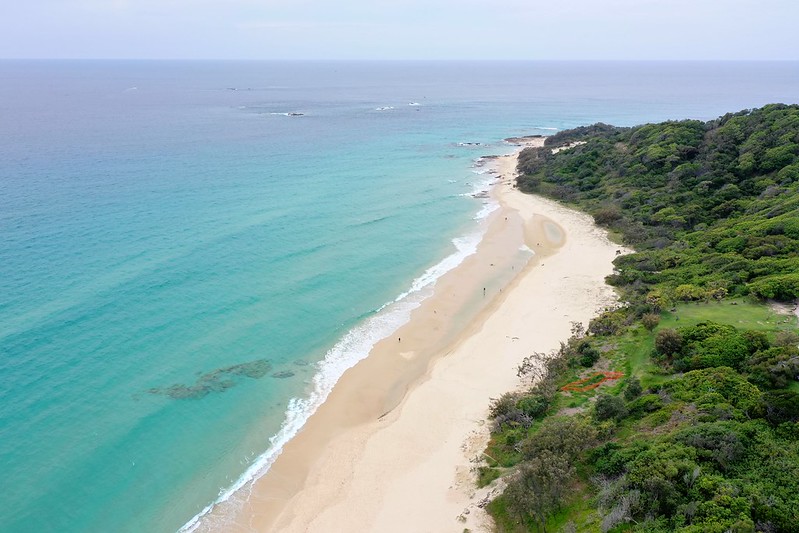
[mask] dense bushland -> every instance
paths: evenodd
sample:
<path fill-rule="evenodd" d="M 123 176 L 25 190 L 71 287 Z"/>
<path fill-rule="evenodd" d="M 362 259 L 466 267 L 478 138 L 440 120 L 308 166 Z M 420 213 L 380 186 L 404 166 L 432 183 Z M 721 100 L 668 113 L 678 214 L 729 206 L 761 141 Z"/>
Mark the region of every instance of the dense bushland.
<path fill-rule="evenodd" d="M 627 290 L 629 300 L 656 308 L 666 300 L 690 301 L 751 293 L 759 297 L 790 301 L 799 295 L 799 106 L 771 105 L 760 109 L 729 114 L 711 122 L 685 121 L 622 128 L 600 125 L 562 132 L 547 139 L 544 148 L 525 150 L 520 156 L 518 186 L 524 191 L 538 193 L 571 203 L 593 214 L 597 223 L 617 233 L 639 252 L 617 260 L 618 274 L 609 281 Z M 577 141 L 583 143 L 553 154 L 553 149 Z M 665 290 L 648 296 L 654 286 L 661 286 Z"/>
<path fill-rule="evenodd" d="M 534 354 L 519 367 L 519 375 L 532 377 L 530 391 L 503 395 L 492 404 L 493 433 L 480 478 L 486 483 L 502 476 L 508 488 L 488 506 L 502 531 L 795 532 L 799 526 L 799 343 L 795 316 L 774 312 L 762 299 L 793 301 L 799 297 L 799 106 L 771 105 L 760 109 L 730 114 L 710 122 L 685 121 L 621 128 L 600 124 L 562 132 L 547 139 L 544 148 L 525 150 L 520 157 L 518 185 L 522 190 L 550 196 L 592 213 L 596 221 L 638 251 L 616 259 L 616 273 L 607 280 L 619 289 L 624 304 L 593 319 L 586 331 L 577 324 L 570 339 L 554 354 Z"/>

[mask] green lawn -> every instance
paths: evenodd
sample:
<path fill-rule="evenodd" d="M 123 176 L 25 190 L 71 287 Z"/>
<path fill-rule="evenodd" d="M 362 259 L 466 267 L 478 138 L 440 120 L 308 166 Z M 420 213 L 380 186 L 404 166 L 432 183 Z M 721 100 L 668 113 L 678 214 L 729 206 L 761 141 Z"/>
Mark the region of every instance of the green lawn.
<path fill-rule="evenodd" d="M 677 306 L 675 312 L 666 311 L 662 313 L 660 327 L 676 327 L 693 324 L 704 321 L 711 321 L 733 325 L 737 328 L 776 332 L 780 330 L 788 330 L 798 328 L 796 315 L 785 315 L 776 313 L 766 305 L 745 299 L 736 299 L 717 302 L 684 303 Z"/>

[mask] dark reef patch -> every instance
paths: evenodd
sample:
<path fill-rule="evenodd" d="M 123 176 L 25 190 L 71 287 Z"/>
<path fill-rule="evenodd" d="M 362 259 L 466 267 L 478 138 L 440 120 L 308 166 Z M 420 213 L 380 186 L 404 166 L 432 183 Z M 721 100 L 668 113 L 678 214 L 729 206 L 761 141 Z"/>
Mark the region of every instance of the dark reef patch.
<path fill-rule="evenodd" d="M 200 375 L 193 385 L 175 384 L 165 387 L 149 388 L 148 393 L 168 396 L 173 399 L 200 399 L 211 393 L 224 391 L 236 385 L 242 377 L 257 379 L 262 378 L 272 370 L 272 365 L 266 358 L 222 368 Z"/>

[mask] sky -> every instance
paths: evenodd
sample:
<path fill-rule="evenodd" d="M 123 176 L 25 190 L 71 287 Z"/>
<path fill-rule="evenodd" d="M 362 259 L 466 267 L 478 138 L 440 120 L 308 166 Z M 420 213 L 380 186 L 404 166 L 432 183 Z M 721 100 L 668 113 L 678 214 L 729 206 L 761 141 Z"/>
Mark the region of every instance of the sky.
<path fill-rule="evenodd" d="M 262 59 L 477 59 L 538 60 L 760 60 L 799 59 L 799 0 L 297 0 L 4 0 L 0 9 L 0 58 Z"/>

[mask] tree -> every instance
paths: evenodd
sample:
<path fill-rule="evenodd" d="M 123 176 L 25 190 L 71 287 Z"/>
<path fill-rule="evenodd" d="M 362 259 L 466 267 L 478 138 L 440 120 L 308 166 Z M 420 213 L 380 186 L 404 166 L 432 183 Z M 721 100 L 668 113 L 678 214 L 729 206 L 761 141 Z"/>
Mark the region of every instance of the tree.
<path fill-rule="evenodd" d="M 546 452 L 558 453 L 565 456 L 569 462 L 575 461 L 580 454 L 592 445 L 597 435 L 596 429 L 584 419 L 573 417 L 555 417 L 546 419 L 538 430 L 527 438 L 522 444 L 521 448 L 524 456 L 529 458 L 536 457 Z"/>
<path fill-rule="evenodd" d="M 546 533 L 546 521 L 560 506 L 565 492 L 573 478 L 575 470 L 566 458 L 562 455 L 546 450 L 538 456 L 532 458 L 524 464 L 519 473 L 509 484 L 504 494 L 507 499 L 509 509 L 517 515 L 524 524 L 528 516 L 534 520 L 540 531 Z"/>
<path fill-rule="evenodd" d="M 538 382 L 547 376 L 547 367 L 546 362 L 550 357 L 543 353 L 539 352 L 534 352 L 534 353 L 524 358 L 517 368 L 517 377 L 529 380 L 531 384 Z"/>

